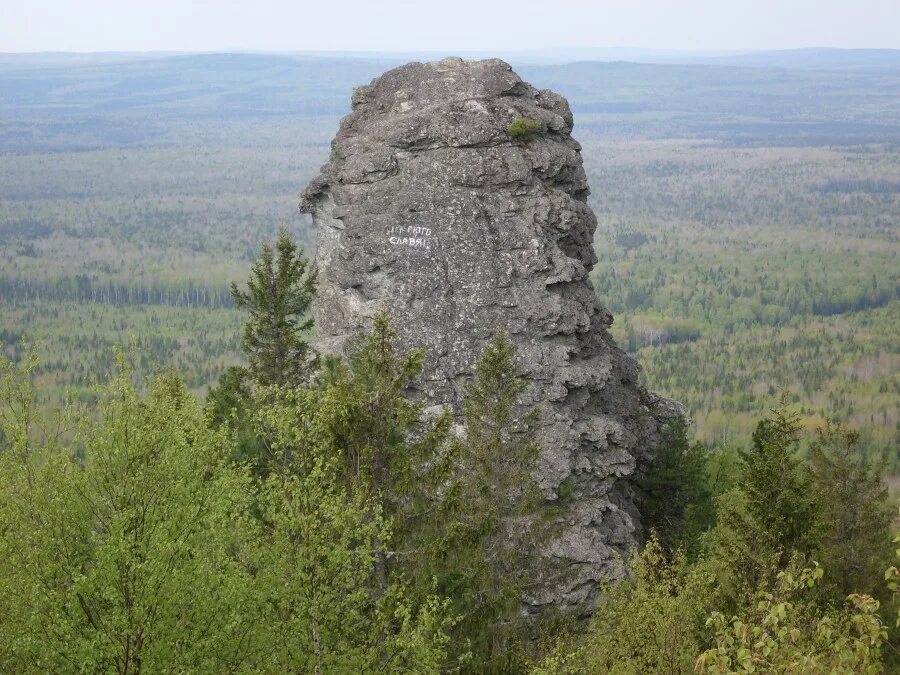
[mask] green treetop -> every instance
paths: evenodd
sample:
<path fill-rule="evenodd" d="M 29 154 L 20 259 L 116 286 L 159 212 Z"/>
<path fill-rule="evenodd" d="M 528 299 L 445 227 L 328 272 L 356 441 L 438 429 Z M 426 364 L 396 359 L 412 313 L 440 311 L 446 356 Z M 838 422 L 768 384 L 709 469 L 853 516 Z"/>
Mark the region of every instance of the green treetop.
<path fill-rule="evenodd" d="M 249 371 L 260 385 L 295 385 L 305 380 L 310 371 L 309 346 L 305 336 L 313 325 L 313 320 L 307 315 L 316 289 L 316 276 L 302 250 L 282 227 L 274 248 L 264 243 L 260 256 L 253 266 L 246 292 L 233 283 L 232 292 L 237 308 L 249 310 L 250 317 L 245 327 L 242 346 L 249 362 Z"/>
<path fill-rule="evenodd" d="M 887 565 L 891 555 L 890 530 L 892 514 L 887 489 L 878 467 L 867 462 L 860 451 L 858 432 L 840 423 L 828 421 L 818 431 L 810 447 L 809 466 L 812 494 L 816 509 L 818 523 L 816 560 L 820 561 L 827 571 L 822 584 L 839 599 L 853 593 L 873 593 L 879 590 L 881 572 Z"/>

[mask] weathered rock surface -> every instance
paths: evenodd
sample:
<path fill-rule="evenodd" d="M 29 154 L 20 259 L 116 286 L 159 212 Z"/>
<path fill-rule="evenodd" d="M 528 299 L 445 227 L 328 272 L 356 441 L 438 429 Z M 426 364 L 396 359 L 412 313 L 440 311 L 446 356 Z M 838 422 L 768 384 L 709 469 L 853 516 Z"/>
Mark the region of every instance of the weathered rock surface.
<path fill-rule="evenodd" d="M 598 301 L 587 274 L 596 261 L 592 242 L 597 220 L 586 202 L 589 191 L 578 143 L 570 135 L 574 121 L 566 99 L 552 92 L 535 90 L 500 60 L 473 61 L 450 59 L 428 64 L 413 63 L 390 71 L 352 93 L 353 112 L 342 121 L 328 162 L 302 195 L 301 209 L 312 214 L 317 227 L 316 261 L 320 271 L 320 289 L 315 308 L 319 350 L 335 353 L 380 310 L 387 310 L 406 345 L 428 350 L 419 392 L 435 404 L 457 409 L 476 361 L 495 331 L 504 326 L 517 346 L 520 363 L 530 382 L 526 395 L 541 411 L 541 453 L 535 474 L 549 501 L 566 502 L 561 535 L 548 544 L 547 554 L 568 561 L 571 571 L 562 587 L 544 589 L 526 600 L 533 610 L 549 602 L 589 612 L 596 599 L 597 581 L 622 574 L 622 555 L 642 537 L 630 476 L 652 454 L 664 421 L 681 410 L 674 403 L 640 388 L 637 364 L 617 347 L 607 330 L 613 317 Z M 517 117 L 539 121 L 542 129 L 530 143 L 511 139 L 506 129 Z"/>

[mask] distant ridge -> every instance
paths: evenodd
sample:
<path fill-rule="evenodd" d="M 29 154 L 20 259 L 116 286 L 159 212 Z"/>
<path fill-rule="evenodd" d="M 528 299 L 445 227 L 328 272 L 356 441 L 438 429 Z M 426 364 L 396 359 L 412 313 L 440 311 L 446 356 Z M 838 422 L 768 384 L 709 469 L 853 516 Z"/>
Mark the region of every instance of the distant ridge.
<path fill-rule="evenodd" d="M 384 52 L 368 51 L 299 51 L 225 50 L 206 52 L 60 52 L 0 53 L 0 65 L 13 65 L 19 67 L 55 67 L 101 65 L 140 61 L 149 61 L 188 56 L 220 56 L 227 55 L 283 57 L 296 59 L 377 61 L 383 63 L 395 63 L 413 61 L 430 61 L 451 55 L 469 59 L 501 58 L 515 65 L 559 65 L 576 62 L 620 62 L 692 65 L 728 65 L 732 66 L 835 70 L 869 68 L 878 69 L 900 68 L 900 49 L 849 49 L 822 47 L 755 51 L 709 51 L 659 50 L 629 47 L 604 47 L 600 48 L 546 48 L 517 51 L 497 51 L 493 50 Z"/>
<path fill-rule="evenodd" d="M 897 103 L 900 86 L 900 50 L 848 50 L 810 49 L 760 53 L 698 56 L 630 51 L 630 58 L 612 59 L 616 52 L 583 50 L 499 54 L 531 82 L 566 95 L 579 119 L 576 133 L 618 138 L 705 138 L 736 144 L 759 143 L 854 144 L 900 141 L 900 114 Z M 374 54 L 368 58 L 343 52 L 67 53 L 0 54 L 0 151 L 35 149 L 81 149 L 170 142 L 208 142 L 207 136 L 199 137 L 198 120 L 219 119 L 216 133 L 225 135 L 224 124 L 258 124 L 259 118 L 280 118 L 285 124 L 315 127 L 317 142 L 327 143 L 340 116 L 348 113 L 349 92 L 388 69 L 409 61 L 428 61 L 427 54 Z"/>
<path fill-rule="evenodd" d="M 847 49 L 825 48 L 805 48 L 798 49 L 758 52 L 704 58 L 703 62 L 709 64 L 812 69 L 877 68 L 900 68 L 900 49 Z"/>

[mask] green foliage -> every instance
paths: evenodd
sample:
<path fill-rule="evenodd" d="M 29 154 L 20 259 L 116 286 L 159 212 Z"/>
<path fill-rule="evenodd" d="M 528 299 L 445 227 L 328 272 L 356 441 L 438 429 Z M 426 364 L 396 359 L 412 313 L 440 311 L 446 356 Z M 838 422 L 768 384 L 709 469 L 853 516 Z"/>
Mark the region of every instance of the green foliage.
<path fill-rule="evenodd" d="M 880 571 L 887 566 L 891 553 L 890 538 L 891 512 L 886 488 L 879 469 L 861 457 L 858 432 L 843 425 L 829 420 L 817 432 L 809 453 L 809 467 L 812 493 L 818 525 L 816 558 L 829 571 L 822 585 L 827 589 L 832 589 L 835 597 L 842 598 L 854 593 L 876 594 L 880 589 Z"/>
<path fill-rule="evenodd" d="M 243 413 L 246 405 L 253 397 L 253 391 L 250 373 L 245 367 L 231 366 L 224 371 L 217 385 L 208 392 L 206 398 L 206 405 L 212 424 L 217 427 Z"/>
<path fill-rule="evenodd" d="M 808 552 L 812 546 L 814 508 L 811 503 L 809 485 L 800 465 L 798 451 L 801 429 L 798 416 L 789 411 L 783 398 L 781 407 L 773 410 L 771 415 L 761 420 L 753 434 L 750 448 L 739 452 L 740 464 L 740 489 L 744 494 L 748 514 L 757 523 L 769 541 L 767 549 L 782 551 L 782 563 L 795 551 Z"/>
<path fill-rule="evenodd" d="M 677 552 L 669 558 L 658 540 L 651 538 L 641 552 L 633 556 L 630 566 L 633 577 L 605 587 L 602 604 L 592 619 L 585 633 L 574 635 L 561 643 L 550 656 L 531 672 L 535 675 L 574 675 L 580 673 L 681 673 L 690 671 L 700 650 L 707 641 L 706 617 L 713 606 L 715 595 L 715 577 L 702 565 L 690 565 L 683 553 Z"/>
<path fill-rule="evenodd" d="M 36 350 L 32 347 L 27 350 L 26 355 L 18 365 L 0 356 L 0 400 L 3 404 L 0 409 L 0 450 L 11 450 L 26 454 L 36 425 L 40 424 L 41 414 L 35 391 L 31 383 L 31 376 L 39 364 Z"/>
<path fill-rule="evenodd" d="M 419 472 L 427 461 L 437 455 L 449 432 L 449 419 L 446 415 L 429 420 L 423 415 L 425 401 L 414 402 L 405 397 L 408 388 L 421 369 L 425 353 L 419 350 L 403 354 L 396 349 L 397 336 L 385 314 L 375 316 L 370 334 L 357 337 L 346 362 L 332 362 L 325 367 L 321 388 L 314 393 L 318 400 L 316 412 L 310 422 L 321 443 L 328 448 L 347 488 L 367 493 L 381 502 L 386 514 L 402 520 L 405 516 L 399 508 L 421 480 Z"/>
<path fill-rule="evenodd" d="M 868 596 L 855 594 L 847 598 L 848 609 L 822 613 L 816 611 L 812 590 L 823 576 L 824 570 L 818 566 L 802 569 L 793 566 L 779 573 L 774 590 L 759 590 L 744 614 L 728 620 L 718 611 L 711 615 L 707 623 L 715 632 L 715 646 L 699 655 L 696 665 L 696 672 L 716 674 L 737 673 L 813 673 L 822 672 L 845 673 L 882 673 L 881 650 L 887 639 L 887 632 L 877 614 L 879 602 Z"/>
<path fill-rule="evenodd" d="M 0 660 L 18 672 L 85 670 L 369 672 L 383 670 L 413 671 L 522 672 L 535 654 L 535 645 L 554 641 L 554 617 L 526 620 L 520 609 L 531 582 L 549 584 L 558 572 L 539 552 L 553 525 L 540 516 L 541 499 L 530 475 L 536 455 L 535 413 L 519 403 L 523 388 L 511 341 L 501 332 L 483 353 L 463 404 L 464 435 L 452 437 L 447 415 L 433 418 L 404 395 L 421 366 L 422 353 L 399 354 L 389 322 L 381 315 L 344 362 L 329 359 L 314 387 L 266 388 L 253 395 L 252 423 L 270 458 L 268 472 L 255 475 L 234 460 L 236 440 L 227 427 L 213 428 L 210 410 L 234 410 L 236 399 L 216 398 L 205 414 L 174 370 L 158 376 L 142 399 L 123 365 L 87 415 L 69 407 L 51 424 L 43 420 L 31 380 L 38 364 L 34 355 L 19 368 L 5 361 L 0 368 L 0 427 L 4 434 L 0 474 Z M 738 455 L 737 482 L 722 493 L 716 483 L 729 472 L 727 454 L 690 445 L 683 424 L 671 427 L 646 487 L 667 546 L 654 537 L 631 562 L 632 576 L 603 588 L 604 602 L 588 626 L 561 639 L 534 672 L 686 672 L 693 665 L 701 672 L 880 672 L 887 636 L 876 600 L 858 589 L 873 589 L 886 563 L 880 547 L 886 538 L 886 495 L 877 472 L 859 460 L 857 435 L 840 425 L 825 426 L 811 446 L 808 469 L 797 454 L 799 431 L 796 418 L 781 407 L 759 423 L 750 448 Z M 707 503 L 718 492 L 715 526 L 694 563 L 674 542 L 689 542 L 691 510 Z M 803 568 L 804 553 L 832 562 L 833 575 L 814 563 Z M 849 589 L 849 605 L 839 609 L 828 601 Z M 895 592 L 898 574 L 892 566 L 883 576 Z M 802 513 L 818 526 L 793 522 Z M 247 375 L 235 370 L 235 388 Z M 710 464 L 704 477 L 698 456 Z"/>
<path fill-rule="evenodd" d="M 508 672 L 521 669 L 528 626 L 521 612 L 522 597 L 532 583 L 548 583 L 554 572 L 538 550 L 549 528 L 537 513 L 541 499 L 532 475 L 538 450 L 535 434 L 536 412 L 522 407 L 519 398 L 525 386 L 516 363 L 514 346 L 502 330 L 485 349 L 476 367 L 475 379 L 467 386 L 463 408 L 464 435 L 452 443 L 446 476 L 439 488 L 440 495 L 430 514 L 418 519 L 413 541 L 419 555 L 414 558 L 420 578 L 435 577 L 439 591 L 451 600 L 460 620 L 453 631 L 455 652 L 472 651 L 466 670 L 472 672 Z"/>
<path fill-rule="evenodd" d="M 716 526 L 703 541 L 704 548 L 716 573 L 721 595 L 723 599 L 723 610 L 730 611 L 741 605 L 754 589 L 771 580 L 777 572 L 783 553 L 780 549 L 773 548 L 772 538 L 749 509 L 746 493 L 739 488 L 734 488 L 719 496 L 716 503 Z"/>
<path fill-rule="evenodd" d="M 373 500 L 392 523 L 391 532 L 378 535 L 386 550 L 376 552 L 376 576 L 382 589 L 407 578 L 414 597 L 426 604 L 435 592 L 446 598 L 455 617 L 448 664 L 465 664 L 466 671 L 503 671 L 522 663 L 526 627 L 520 608 L 526 578 L 540 570 L 536 549 L 543 523 L 534 516 L 540 500 L 530 472 L 537 454 L 534 412 L 521 409 L 518 400 L 524 385 L 516 365 L 513 345 L 503 332 L 486 349 L 476 368 L 476 378 L 467 389 L 463 410 L 464 432 L 460 438 L 450 438 L 449 415 L 425 416 L 423 402 L 411 402 L 405 394 L 422 367 L 423 352 L 400 353 L 396 347 L 397 337 L 386 315 L 375 316 L 370 334 L 357 338 L 345 363 L 326 361 L 318 388 L 284 394 L 274 406 L 289 405 L 295 410 L 279 433 L 293 437 L 291 463 L 305 467 L 310 447 L 330 461 L 346 493 Z"/>
<path fill-rule="evenodd" d="M 418 472 L 447 437 L 448 419 L 423 420 L 423 403 L 411 403 L 403 394 L 421 367 L 422 353 L 398 354 L 394 345 L 396 336 L 385 315 L 375 317 L 372 331 L 351 347 L 347 362 L 326 359 L 319 382 L 314 387 L 265 390 L 259 410 L 259 436 L 265 440 L 274 470 L 265 483 L 290 486 L 291 500 L 273 506 L 290 510 L 283 516 L 276 509 L 272 518 L 292 528 L 274 542 L 288 552 L 266 567 L 282 576 L 272 582 L 307 589 L 312 604 L 298 620 L 307 621 L 307 657 L 321 649 L 326 635 L 331 642 L 361 645 L 361 659 L 377 656 L 398 669 L 427 670 L 444 660 L 445 633 L 451 626 L 449 604 L 434 594 L 431 583 L 407 584 L 399 550 L 408 538 L 410 514 L 406 508 L 417 487 Z M 322 672 L 371 670 L 375 661 L 342 661 L 340 667 L 322 661 Z M 318 588 L 313 574 L 322 575 L 333 585 Z M 330 558 L 322 561 L 321 550 L 336 551 Z M 287 611 L 298 607 L 289 594 Z M 341 611 L 323 614 L 328 607 Z"/>
<path fill-rule="evenodd" d="M 231 366 L 224 371 L 217 384 L 207 392 L 206 403 L 207 419 L 212 427 L 217 429 L 226 427 L 233 437 L 233 458 L 238 461 L 246 462 L 256 473 L 263 474 L 269 469 L 272 458 L 264 441 L 257 432 L 255 421 L 259 406 L 255 384 L 249 369 L 241 366 Z"/>
<path fill-rule="evenodd" d="M 124 369 L 103 392 L 99 408 L 81 420 L 74 439 L 26 444 L 21 412 L 1 420 L 13 443 L 0 456 L 0 631 L 0 662 L 17 672 L 115 671 L 120 672 L 366 672 L 395 669 L 435 673 L 444 658 L 449 624 L 446 602 L 434 596 L 412 601 L 400 580 L 383 589 L 375 581 L 380 548 L 390 536 L 390 526 L 377 503 L 347 493 L 328 458 L 310 446 L 304 473 L 285 466 L 258 482 L 243 465 L 232 463 L 229 434 L 211 429 L 198 403 L 173 372 L 159 377 L 142 400 L 130 382 L 130 372 Z M 299 456 L 294 412 L 288 405 L 264 410 L 273 454 Z M 24 382 L 28 373 L 13 375 L 7 366 L 3 381 Z"/>
<path fill-rule="evenodd" d="M 587 628 L 564 639 L 533 672 L 542 673 L 620 672 L 625 673 L 698 671 L 704 673 L 798 672 L 875 673 L 893 667 L 888 630 L 879 614 L 880 602 L 867 593 L 881 592 L 881 570 L 885 570 L 888 519 L 887 496 L 878 472 L 859 457 L 856 433 L 838 424 L 825 425 L 812 445 L 808 464 L 802 462 L 796 451 L 800 433 L 795 417 L 781 407 L 759 422 L 750 450 L 739 453 L 738 481 L 719 495 L 715 504 L 715 528 L 701 539 L 703 546 L 698 559 L 690 563 L 682 550 L 667 551 L 654 536 L 631 562 L 632 577 L 605 589 L 605 597 Z M 662 494 L 684 495 L 676 480 L 651 483 Z M 892 566 L 883 575 L 895 595 L 900 575 Z M 683 429 L 676 429 L 676 444 L 684 451 Z M 807 560 L 810 555 L 830 563 L 828 568 Z M 702 504 L 709 494 L 701 491 L 695 498 Z M 709 457 L 721 468 L 721 458 L 710 453 Z"/>
<path fill-rule="evenodd" d="M 537 120 L 522 117 L 518 117 L 507 126 L 507 134 L 513 139 L 523 143 L 527 143 L 533 141 L 542 129 L 542 124 Z"/>
<path fill-rule="evenodd" d="M 749 448 L 738 452 L 737 485 L 717 498 L 715 527 L 704 540 L 704 547 L 716 567 L 723 596 L 732 607 L 736 607 L 757 589 L 774 582 L 775 575 L 784 568 L 795 553 L 810 554 L 815 546 L 815 509 L 806 472 L 801 465 L 797 450 L 800 438 L 800 428 L 796 417 L 782 405 L 758 423 Z"/>
<path fill-rule="evenodd" d="M 99 422 L 84 421 L 73 445 L 45 444 L 26 453 L 5 453 L 0 460 L 0 522 L 0 594 L 3 610 L 0 619 L 0 661 L 18 672 L 102 671 L 233 670 L 244 661 L 242 645 L 253 618 L 244 608 L 252 599 L 247 571 L 242 561 L 251 532 L 249 476 L 223 463 L 227 452 L 224 436 L 206 432 L 198 404 L 176 383 L 158 382 L 145 400 L 139 400 L 125 370 L 103 391 Z M 73 447 L 83 447 L 83 464 L 71 456 Z"/>
<path fill-rule="evenodd" d="M 298 459 L 305 452 L 303 463 L 273 473 L 263 481 L 259 505 L 261 521 L 267 536 L 255 562 L 262 613 L 258 623 L 271 650 L 265 667 L 276 672 L 372 672 L 378 670 L 404 670 L 414 672 L 436 672 L 443 659 L 447 640 L 445 630 L 450 626 L 446 602 L 429 595 L 418 606 L 408 599 L 408 591 L 399 576 L 388 584 L 382 576 L 384 545 L 392 539 L 389 520 L 383 517 L 380 505 L 360 492 L 348 493 L 338 476 L 328 446 L 301 446 L 312 439 L 294 431 L 297 423 L 308 419 L 293 406 L 286 405 L 265 411 L 267 429 L 276 431 L 270 438 L 275 454 Z"/>
<path fill-rule="evenodd" d="M 247 291 L 240 291 L 235 283 L 231 286 L 236 308 L 249 311 L 241 345 L 249 367 L 231 366 L 224 371 L 215 387 L 207 393 L 207 406 L 210 422 L 217 428 L 227 423 L 235 438 L 235 459 L 248 461 L 258 472 L 266 472 L 270 459 L 263 441 L 256 432 L 253 420 L 260 403 L 257 394 L 272 388 L 285 388 L 305 383 L 315 369 L 315 359 L 311 357 L 306 337 L 314 322 L 308 315 L 316 286 L 316 277 L 302 251 L 291 238 L 286 229 L 282 228 L 274 249 L 266 242 L 252 269 Z"/>
<path fill-rule="evenodd" d="M 274 249 L 267 242 L 254 265 L 245 291 L 232 284 L 232 294 L 237 308 L 247 310 L 249 316 L 244 332 L 242 347 L 248 359 L 250 373 L 260 385 L 295 386 L 303 382 L 310 374 L 309 347 L 305 336 L 314 324 L 308 313 L 316 285 L 316 277 L 302 251 L 291 238 L 286 229 L 282 228 Z"/>
<path fill-rule="evenodd" d="M 895 564 L 887 569 L 884 575 L 888 590 L 891 592 L 893 602 L 898 606 L 895 627 L 900 627 L 900 599 L 900 570 Z M 895 561 L 900 561 L 900 547 L 895 549 Z M 896 545 L 900 544 L 900 536 L 893 538 L 893 543 Z"/>
<path fill-rule="evenodd" d="M 680 417 L 669 424 L 665 430 L 651 462 L 637 483 L 642 495 L 640 506 L 642 525 L 649 531 L 654 531 L 659 542 L 665 550 L 674 551 L 681 546 L 695 553 L 701 534 L 713 525 L 714 509 L 707 471 L 708 449 L 699 442 L 690 443 L 687 433 L 687 421 Z"/>

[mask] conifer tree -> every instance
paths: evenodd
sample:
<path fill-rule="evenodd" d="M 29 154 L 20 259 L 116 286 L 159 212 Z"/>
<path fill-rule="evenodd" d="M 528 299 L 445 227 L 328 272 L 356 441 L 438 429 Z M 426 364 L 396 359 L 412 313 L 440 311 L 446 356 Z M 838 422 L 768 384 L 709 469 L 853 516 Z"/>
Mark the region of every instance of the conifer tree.
<path fill-rule="evenodd" d="M 891 552 L 890 528 L 892 513 L 888 501 L 888 492 L 878 467 L 870 465 L 861 455 L 858 432 L 840 423 L 828 420 L 818 431 L 809 451 L 809 468 L 818 524 L 819 543 L 816 558 L 826 570 L 823 586 L 834 590 L 838 600 L 852 593 L 875 593 L 880 585 L 880 572 L 887 566 Z"/>
<path fill-rule="evenodd" d="M 446 415 L 433 420 L 426 420 L 423 415 L 425 401 L 411 401 L 407 396 L 407 390 L 421 371 L 424 358 L 424 350 L 401 353 L 396 346 L 397 335 L 387 315 L 380 313 L 374 317 L 370 334 L 357 336 L 345 363 L 329 360 L 324 368 L 323 385 L 316 395 L 320 400 L 316 429 L 337 455 L 336 459 L 348 488 L 369 492 L 380 500 L 386 514 L 394 518 L 403 518 L 398 507 L 408 499 L 421 468 L 434 457 L 448 436 L 449 419 Z"/>
<path fill-rule="evenodd" d="M 714 517 L 714 508 L 711 491 L 707 483 L 707 449 L 699 442 L 690 443 L 687 434 L 687 422 L 682 416 L 671 422 L 664 430 L 653 459 L 637 483 L 642 493 L 640 508 L 642 524 L 646 530 L 654 532 L 658 542 L 665 550 L 672 551 L 681 546 L 693 552 L 700 534 L 712 525 Z"/>
<path fill-rule="evenodd" d="M 256 432 L 253 419 L 258 403 L 249 370 L 241 366 L 230 366 L 220 377 L 218 384 L 207 393 L 206 402 L 207 418 L 212 427 L 217 429 L 226 424 L 230 427 L 234 437 L 233 458 L 239 461 L 246 461 L 258 471 L 264 471 L 270 458 L 264 441 Z"/>
<path fill-rule="evenodd" d="M 427 420 L 423 414 L 425 401 L 412 402 L 406 395 L 408 388 L 421 369 L 424 354 L 421 349 L 402 354 L 396 347 L 396 335 L 386 314 L 379 314 L 374 317 L 371 333 L 357 336 L 346 361 L 326 357 L 317 386 L 280 392 L 279 401 L 268 403 L 267 407 L 286 405 L 295 409 L 291 431 L 297 438 L 287 453 L 280 453 L 275 464 L 302 476 L 309 472 L 321 457 L 333 468 L 333 476 L 348 496 L 378 505 L 380 515 L 391 523 L 391 538 L 377 541 L 374 549 L 376 585 L 385 593 L 390 587 L 393 562 L 397 560 L 396 550 L 408 542 L 412 504 L 439 481 L 436 475 L 449 432 L 449 415 Z M 431 590 L 426 588 L 420 598 L 424 603 Z"/>
<path fill-rule="evenodd" d="M 261 472 L 266 470 L 270 457 L 263 439 L 255 433 L 252 419 L 259 402 L 257 395 L 258 388 L 296 386 L 307 382 L 315 364 L 305 335 L 314 325 L 309 313 L 316 286 L 316 274 L 302 252 L 282 226 L 274 248 L 267 242 L 253 266 L 245 291 L 232 284 L 232 293 L 236 306 L 249 312 L 241 345 L 248 361 L 248 366 L 232 366 L 227 369 L 207 395 L 207 412 L 214 428 L 228 423 L 236 438 L 235 458 L 247 461 Z"/>
<path fill-rule="evenodd" d="M 808 556 L 814 548 L 814 511 L 808 479 L 797 454 L 801 429 L 798 417 L 789 411 L 782 400 L 782 405 L 757 424 L 749 448 L 738 452 L 738 480 L 736 486 L 718 497 L 716 504 L 716 525 L 704 542 L 706 548 L 718 571 L 718 583 L 724 609 L 734 612 L 759 589 L 775 582 L 776 575 L 785 568 L 794 555 Z"/>
<path fill-rule="evenodd" d="M 798 416 L 787 408 L 786 401 L 782 400 L 781 406 L 773 410 L 770 416 L 761 420 L 752 435 L 752 442 L 749 449 L 739 452 L 740 489 L 744 492 L 747 511 L 755 520 L 769 539 L 771 549 L 781 551 L 780 559 L 783 567 L 794 551 L 808 554 L 813 544 L 813 512 L 808 481 L 801 469 L 798 454 L 801 428 Z"/>
<path fill-rule="evenodd" d="M 468 385 L 463 407 L 464 435 L 455 441 L 451 450 L 452 468 L 428 516 L 421 521 L 419 573 L 436 577 L 439 591 L 451 599 L 460 619 L 452 634 L 457 656 L 469 649 L 472 656 L 466 667 L 470 672 L 513 672 L 523 667 L 528 628 L 520 605 L 531 582 L 547 584 L 553 572 L 538 550 L 547 533 L 547 524 L 537 512 L 542 499 L 532 474 L 538 451 L 536 436 L 537 412 L 522 405 L 520 398 L 526 387 L 516 363 L 514 346 L 504 331 L 500 331 L 485 350 L 478 363 L 474 380 Z"/>
<path fill-rule="evenodd" d="M 293 389 L 282 393 L 259 412 L 277 460 L 274 469 L 262 482 L 259 509 L 268 536 L 257 561 L 264 643 L 271 646 L 271 672 L 436 672 L 444 657 L 450 620 L 446 602 L 429 593 L 411 593 L 403 576 L 386 574 L 385 553 L 393 538 L 392 519 L 385 516 L 379 493 L 361 479 L 348 481 L 341 451 L 332 432 L 353 400 L 345 397 L 347 390 L 333 382 L 311 390 Z"/>
<path fill-rule="evenodd" d="M 242 342 L 243 349 L 248 359 L 250 373 L 260 385 L 295 386 L 305 380 L 310 373 L 309 350 L 306 334 L 312 327 L 313 321 L 308 314 L 316 286 L 316 276 L 302 250 L 282 227 L 274 248 L 266 242 L 252 269 L 246 292 L 233 283 L 232 292 L 236 307 L 248 310 L 249 314 Z"/>

